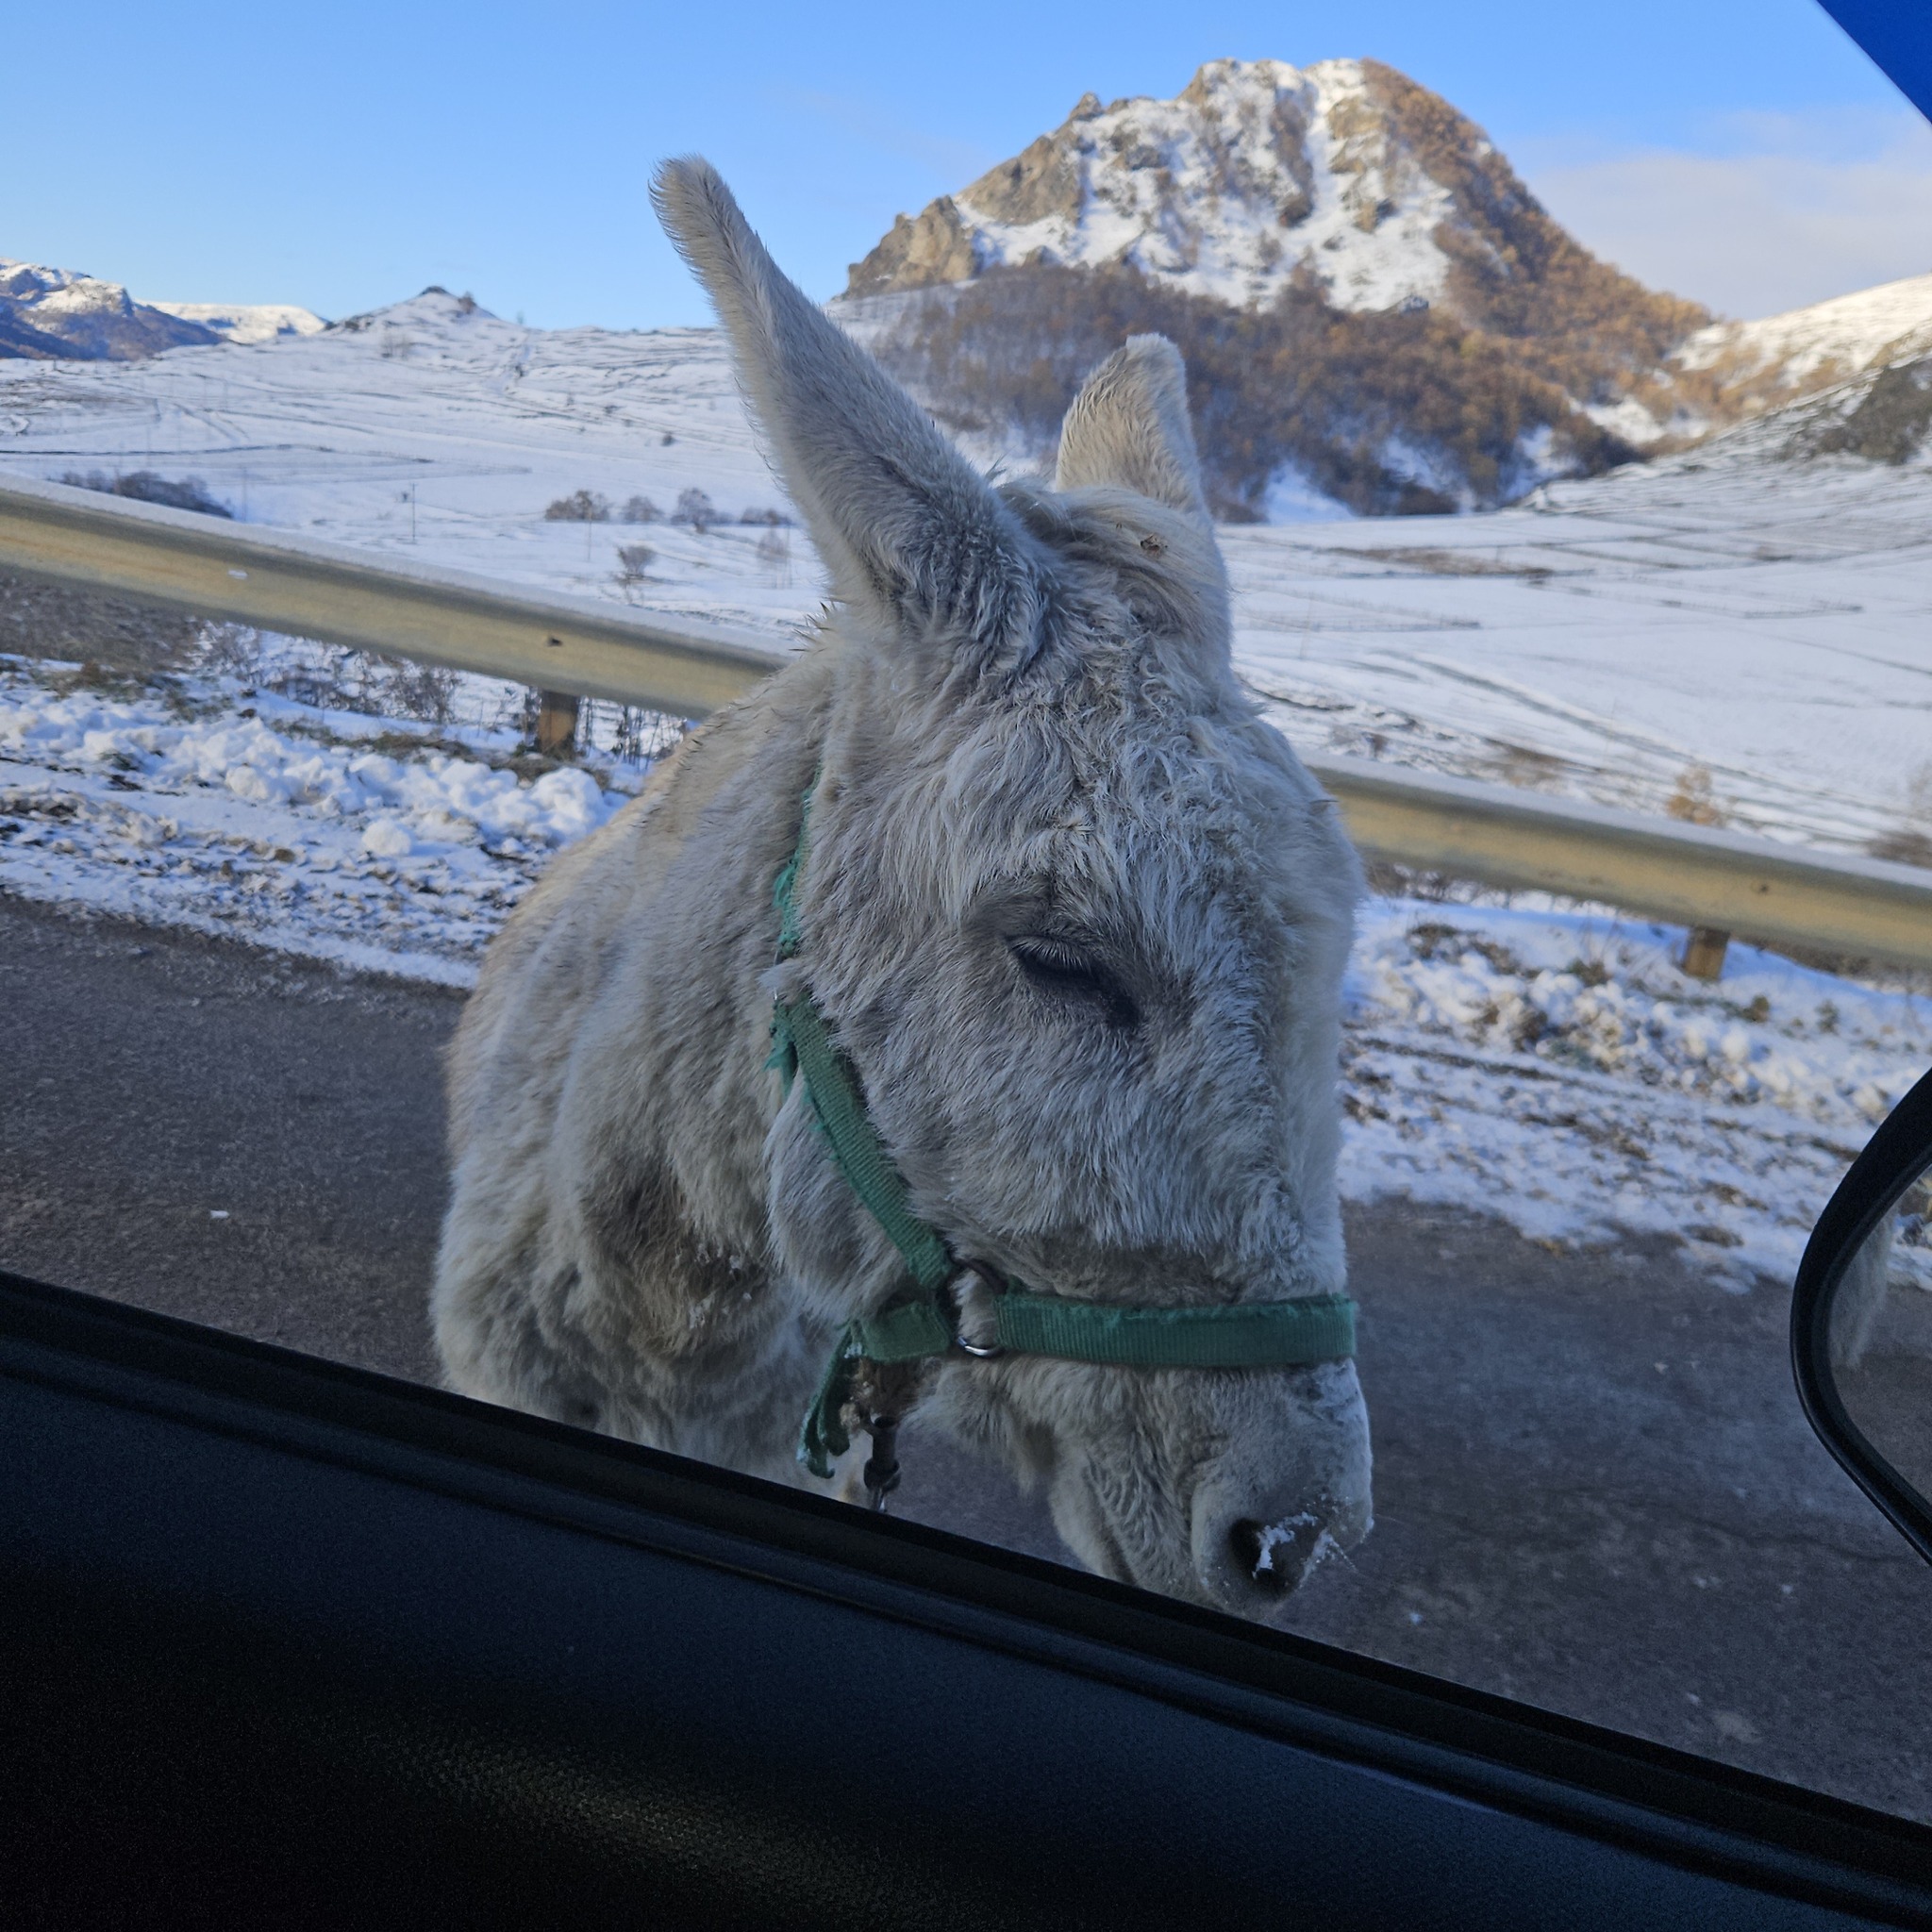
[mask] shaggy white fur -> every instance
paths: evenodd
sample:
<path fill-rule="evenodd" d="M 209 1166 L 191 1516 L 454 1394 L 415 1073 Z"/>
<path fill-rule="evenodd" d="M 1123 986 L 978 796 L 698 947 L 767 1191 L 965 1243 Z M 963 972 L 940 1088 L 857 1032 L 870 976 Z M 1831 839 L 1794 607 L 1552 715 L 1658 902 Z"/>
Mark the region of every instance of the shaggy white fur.
<path fill-rule="evenodd" d="M 454 1181 L 433 1305 L 448 1380 L 460 1391 L 788 1480 L 795 1430 L 839 1324 L 894 1291 L 901 1264 L 828 1159 L 799 1089 L 786 1101 L 766 1063 L 776 926 L 771 883 L 797 839 L 803 791 L 817 777 L 796 962 L 863 1083 L 872 1113 L 922 1212 L 955 1248 L 1045 1291 L 1147 1305 L 1273 1300 L 1344 1288 L 1336 1184 L 1339 992 L 1360 877 L 1330 803 L 1234 684 L 1224 567 L 1202 502 L 1178 356 L 1159 338 L 1138 337 L 1096 373 L 1068 415 L 1057 489 L 987 483 L 902 391 L 777 271 L 708 166 L 683 159 L 658 173 L 658 211 L 719 308 L 751 403 L 836 586 L 822 635 L 789 668 L 693 735 L 632 807 L 556 861 L 492 946 L 451 1054 Z M 1069 1545 L 1104 1574 L 1252 1614 L 1266 1614 L 1320 1552 L 1357 1541 L 1371 1516 L 1368 1423 L 1352 1363 L 1273 1372 L 1141 1370 L 961 1356 L 926 1368 L 923 1410 L 1046 1490 Z"/>

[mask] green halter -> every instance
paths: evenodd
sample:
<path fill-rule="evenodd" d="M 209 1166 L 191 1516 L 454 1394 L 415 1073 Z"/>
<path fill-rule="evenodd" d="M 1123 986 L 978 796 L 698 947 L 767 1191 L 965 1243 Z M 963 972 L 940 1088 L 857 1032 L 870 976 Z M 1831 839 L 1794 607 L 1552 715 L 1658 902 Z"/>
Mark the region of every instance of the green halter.
<path fill-rule="evenodd" d="M 808 991 L 775 1002 L 770 1065 L 781 1073 L 787 1093 L 799 1079 L 838 1170 L 904 1258 L 914 1288 L 883 1310 L 847 1322 L 802 1428 L 797 1454 L 801 1464 L 816 1477 L 829 1477 L 833 1459 L 851 1447 L 843 1414 L 860 1363 L 888 1365 L 944 1355 L 958 1345 L 974 1355 L 1024 1354 L 1097 1364 L 1137 1367 L 1259 1368 L 1305 1365 L 1353 1356 L 1355 1303 L 1340 1293 L 1271 1303 L 1184 1307 L 1124 1306 L 1036 1293 L 1012 1285 L 991 1297 L 991 1343 L 962 1344 L 948 1292 L 962 1272 L 941 1236 L 912 1211 L 907 1188 L 864 1107 L 850 1063 L 833 1041 L 824 1016 Z M 774 880 L 774 904 L 780 916 L 778 958 L 792 958 L 802 943 L 794 892 L 806 859 L 811 791 L 806 791 L 797 846 Z"/>

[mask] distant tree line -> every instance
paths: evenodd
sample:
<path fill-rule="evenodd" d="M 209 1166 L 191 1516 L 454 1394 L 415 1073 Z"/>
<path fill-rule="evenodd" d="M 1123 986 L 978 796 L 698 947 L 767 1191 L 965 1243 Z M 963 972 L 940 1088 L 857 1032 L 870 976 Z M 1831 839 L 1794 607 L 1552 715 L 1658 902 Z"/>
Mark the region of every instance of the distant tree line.
<path fill-rule="evenodd" d="M 585 488 L 552 501 L 543 511 L 545 521 L 644 525 L 665 520 L 701 533 L 733 520 L 724 515 L 704 490 L 692 486 L 682 491 L 668 520 L 650 498 L 634 494 L 618 509 L 605 496 Z M 779 526 L 791 525 L 791 517 L 774 508 L 748 508 L 734 521 L 747 526 Z"/>

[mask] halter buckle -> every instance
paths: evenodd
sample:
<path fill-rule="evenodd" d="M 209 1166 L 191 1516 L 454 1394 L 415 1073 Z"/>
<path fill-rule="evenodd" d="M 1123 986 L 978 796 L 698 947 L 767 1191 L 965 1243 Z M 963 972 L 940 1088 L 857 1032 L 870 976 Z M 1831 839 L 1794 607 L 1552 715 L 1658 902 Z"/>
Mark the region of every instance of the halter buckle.
<path fill-rule="evenodd" d="M 997 1313 L 991 1301 L 1005 1291 L 1005 1284 L 990 1267 L 974 1260 L 964 1263 L 947 1285 L 954 1310 L 954 1341 L 963 1352 L 978 1359 L 993 1359 L 1007 1353 L 997 1339 Z"/>

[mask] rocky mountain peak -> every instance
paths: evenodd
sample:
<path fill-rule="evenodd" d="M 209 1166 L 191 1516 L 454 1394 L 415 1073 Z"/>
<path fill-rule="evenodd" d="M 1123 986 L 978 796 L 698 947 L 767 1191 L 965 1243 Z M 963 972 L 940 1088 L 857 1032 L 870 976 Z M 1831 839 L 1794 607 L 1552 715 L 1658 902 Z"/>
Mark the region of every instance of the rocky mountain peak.
<path fill-rule="evenodd" d="M 132 300 L 125 287 L 86 275 L 0 257 L 0 355 L 41 358 L 132 359 L 178 346 L 213 343 L 223 339 L 215 331 L 198 323 Z"/>
<path fill-rule="evenodd" d="M 1496 327 L 1499 298 L 1575 257 L 1607 275 L 1550 219 L 1481 130 L 1441 97 L 1374 59 L 1327 59 L 1300 69 L 1284 61 L 1219 59 L 1205 64 L 1174 99 L 1122 99 L 1104 107 L 1088 93 L 1061 125 L 956 193 L 905 217 L 850 274 L 849 296 L 965 281 L 993 267 L 1033 264 L 1092 268 L 1126 265 L 1189 293 L 1244 308 L 1268 306 L 1297 279 L 1339 308 L 1357 312 L 1442 305 L 1469 323 Z M 1705 317 L 1678 304 L 1678 334 Z"/>

